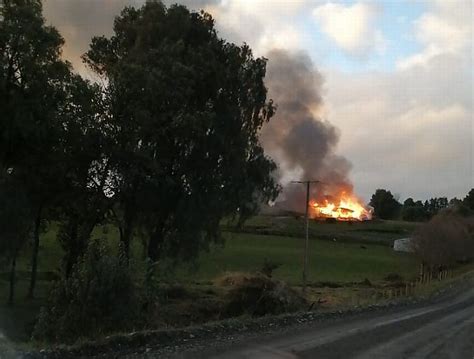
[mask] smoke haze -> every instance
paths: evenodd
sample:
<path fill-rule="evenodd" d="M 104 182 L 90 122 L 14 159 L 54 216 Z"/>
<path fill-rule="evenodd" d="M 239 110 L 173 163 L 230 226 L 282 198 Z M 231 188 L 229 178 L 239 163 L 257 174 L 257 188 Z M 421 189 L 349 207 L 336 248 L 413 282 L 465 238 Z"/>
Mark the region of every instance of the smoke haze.
<path fill-rule="evenodd" d="M 277 106 L 276 114 L 269 123 L 264 126 L 261 135 L 261 140 L 266 152 L 279 164 L 279 171 L 278 176 L 284 187 L 280 200 L 285 207 L 292 210 L 304 210 L 305 186 L 292 184 L 290 180 L 320 180 L 322 184 L 312 186 L 311 198 L 320 198 L 326 195 L 330 196 L 344 191 L 352 193 L 352 185 L 348 178 L 351 165 L 348 160 L 334 153 L 339 139 L 339 131 L 330 123 L 322 118 L 323 97 L 322 92 L 324 81 L 322 76 L 314 66 L 310 58 L 303 53 L 293 53 L 282 50 L 271 50 L 267 56 L 268 60 L 266 82 L 269 92 L 269 98 L 273 99 Z"/>

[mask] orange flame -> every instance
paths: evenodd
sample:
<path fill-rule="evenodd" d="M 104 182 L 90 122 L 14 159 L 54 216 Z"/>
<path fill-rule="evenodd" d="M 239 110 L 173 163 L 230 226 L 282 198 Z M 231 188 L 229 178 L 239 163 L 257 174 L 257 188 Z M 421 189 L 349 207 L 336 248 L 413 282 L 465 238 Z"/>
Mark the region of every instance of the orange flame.
<path fill-rule="evenodd" d="M 344 193 L 342 193 L 340 199 L 334 202 L 331 202 L 326 199 L 322 203 L 318 203 L 315 201 L 310 202 L 310 206 L 315 217 L 332 218 L 339 220 L 368 220 L 372 218 L 372 211 L 361 203 L 358 199 L 352 196 L 348 196 Z"/>

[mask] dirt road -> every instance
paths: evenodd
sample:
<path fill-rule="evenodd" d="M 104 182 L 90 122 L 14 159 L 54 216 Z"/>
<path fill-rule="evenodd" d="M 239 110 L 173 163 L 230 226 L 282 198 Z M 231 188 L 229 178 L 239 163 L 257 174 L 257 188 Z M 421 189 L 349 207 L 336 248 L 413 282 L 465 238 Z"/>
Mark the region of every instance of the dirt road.
<path fill-rule="evenodd" d="M 394 313 L 363 316 L 333 323 L 318 323 L 311 327 L 290 333 L 280 334 L 265 338 L 258 338 L 226 348 L 208 349 L 198 352 L 178 355 L 178 357 L 193 358 L 256 358 L 260 359 L 273 358 L 403 358 L 433 358 L 474 359 L 474 288 L 463 292 L 458 296 L 439 303 L 413 309 L 403 309 Z"/>

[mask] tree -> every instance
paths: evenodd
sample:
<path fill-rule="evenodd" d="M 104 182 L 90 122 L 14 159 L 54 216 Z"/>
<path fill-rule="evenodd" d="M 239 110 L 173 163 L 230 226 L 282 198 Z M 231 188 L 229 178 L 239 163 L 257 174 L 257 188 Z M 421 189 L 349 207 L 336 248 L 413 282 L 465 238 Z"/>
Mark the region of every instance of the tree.
<path fill-rule="evenodd" d="M 438 198 L 434 197 L 436 198 L 432 198 L 428 201 L 425 201 L 424 206 L 426 213 L 427 211 L 428 218 L 430 218 L 434 216 L 439 213 L 439 211 L 447 207 L 448 205 L 448 201 L 446 197 L 442 197 Z"/>
<path fill-rule="evenodd" d="M 469 208 L 470 210 L 474 210 L 474 188 L 469 191 L 469 192 L 463 200 L 463 204 Z"/>
<path fill-rule="evenodd" d="M 408 198 L 404 201 L 403 206 L 406 207 L 411 207 L 416 205 L 414 199 L 410 197 L 411 198 Z"/>
<path fill-rule="evenodd" d="M 472 211 L 464 201 L 454 197 L 449 202 L 448 208 L 453 212 L 465 217 L 466 217 L 472 214 Z"/>
<path fill-rule="evenodd" d="M 59 214 L 55 219 L 60 223 L 59 227 L 58 238 L 65 252 L 63 266 L 66 277 L 70 275 L 74 265 L 86 249 L 92 231 L 97 224 L 103 221 L 111 205 L 111 200 L 108 196 L 110 175 L 110 160 L 107 154 L 109 144 L 106 124 L 102 118 L 103 108 L 99 94 L 98 87 L 87 82 L 78 76 L 73 76 L 65 89 L 68 105 L 59 109 L 58 116 L 62 118 L 63 130 L 61 137 L 61 158 L 56 167 L 62 179 L 61 184 L 56 187 L 59 193 L 56 197 L 55 206 Z"/>
<path fill-rule="evenodd" d="M 51 202 L 57 191 L 57 185 L 62 180 L 56 169 L 58 161 L 60 138 L 59 132 L 62 128 L 61 119 L 57 116 L 58 108 L 65 105 L 66 96 L 63 89 L 71 76 L 69 64 L 61 60 L 61 47 L 64 41 L 55 28 L 45 25 L 42 15 L 41 0 L 10 0 L 4 1 L 0 11 L 0 162 L 2 170 L 8 169 L 15 176 L 15 181 L 23 190 L 31 208 L 31 220 L 34 226 L 33 235 L 32 268 L 29 296 L 33 298 L 36 279 L 40 231 L 44 210 Z"/>
<path fill-rule="evenodd" d="M 67 342 L 75 342 L 80 337 L 86 336 L 91 337 L 114 331 L 127 329 L 132 330 L 138 321 L 137 318 L 140 314 L 140 303 L 139 292 L 130 267 L 119 257 L 112 255 L 113 251 L 102 242 L 97 240 L 91 240 L 70 276 L 62 278 L 54 284 L 51 295 L 46 306 L 41 309 L 32 335 L 33 339 Z"/>
<path fill-rule="evenodd" d="M 412 198 L 407 198 L 404 202 L 402 210 L 402 219 L 406 221 L 422 221 L 427 219 L 428 215 L 426 212 L 422 202 L 419 200 L 415 202 Z"/>
<path fill-rule="evenodd" d="M 471 219 L 464 218 L 452 213 L 446 212 L 433 217 L 430 221 L 419 228 L 415 234 L 413 243 L 415 252 L 423 262 L 433 268 L 437 266 L 452 266 L 461 261 L 469 260 L 474 258 L 474 227 Z"/>
<path fill-rule="evenodd" d="M 266 59 L 255 59 L 247 44 L 240 47 L 224 41 L 217 36 L 211 16 L 205 13 L 195 13 L 178 4 L 167 9 L 160 1 L 149 1 L 141 9 L 125 8 L 115 22 L 112 38 L 99 37 L 93 38 L 90 49 L 83 58 L 97 74 L 105 79 L 104 97 L 107 101 L 108 114 L 115 145 L 110 155 L 114 175 L 114 213 L 120 228 L 122 244 L 127 254 L 134 228 L 139 226 L 145 230 L 148 240 L 147 256 L 154 262 L 163 256 L 192 258 L 211 241 L 219 239 L 219 222 L 224 216 L 237 215 L 244 218 L 257 210 L 258 205 L 276 197 L 278 189 L 271 175 L 276 166 L 264 153 L 258 139 L 258 133 L 262 125 L 272 117 L 274 110 L 272 103 L 266 100 L 266 89 L 263 82 L 266 66 Z"/>
<path fill-rule="evenodd" d="M 370 205 L 374 208 L 374 214 L 378 217 L 382 219 L 390 219 L 395 217 L 400 207 L 400 203 L 394 198 L 391 192 L 383 189 L 377 189 L 373 195 L 370 201 Z"/>

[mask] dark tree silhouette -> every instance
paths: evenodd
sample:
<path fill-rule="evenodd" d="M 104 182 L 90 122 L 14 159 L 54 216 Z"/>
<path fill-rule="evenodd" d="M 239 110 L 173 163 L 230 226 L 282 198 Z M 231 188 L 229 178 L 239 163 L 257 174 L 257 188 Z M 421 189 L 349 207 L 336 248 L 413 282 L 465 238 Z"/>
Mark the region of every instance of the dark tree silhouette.
<path fill-rule="evenodd" d="M 97 74 L 105 79 L 104 96 L 107 100 L 109 121 L 116 145 L 110 155 L 116 175 L 113 179 L 115 205 L 114 213 L 119 226 L 123 247 L 127 253 L 134 230 L 138 225 L 145 230 L 148 244 L 147 255 L 154 262 L 164 255 L 183 258 L 191 258 L 210 241 L 219 239 L 219 222 L 224 216 L 235 215 L 244 218 L 255 212 L 259 204 L 275 198 L 278 189 L 271 175 L 276 166 L 264 153 L 258 139 L 258 133 L 262 125 L 272 117 L 274 109 L 271 102 L 267 102 L 264 82 L 266 60 L 253 57 L 250 48 L 245 45 L 240 47 L 224 41 L 217 36 L 210 14 L 190 12 L 186 7 L 176 5 L 166 8 L 161 2 L 149 1 L 140 9 L 126 8 L 115 21 L 114 34 L 111 38 L 99 37 L 93 38 L 90 49 L 83 58 Z"/>
<path fill-rule="evenodd" d="M 401 205 L 393 196 L 391 192 L 383 189 L 377 189 L 373 195 L 370 201 L 370 205 L 374 208 L 374 214 L 378 217 L 382 219 L 391 219 L 395 217 L 398 213 L 398 211 Z"/>
<path fill-rule="evenodd" d="M 469 208 L 470 210 L 474 210 L 474 188 L 469 191 L 469 192 L 463 200 L 463 204 Z"/>

